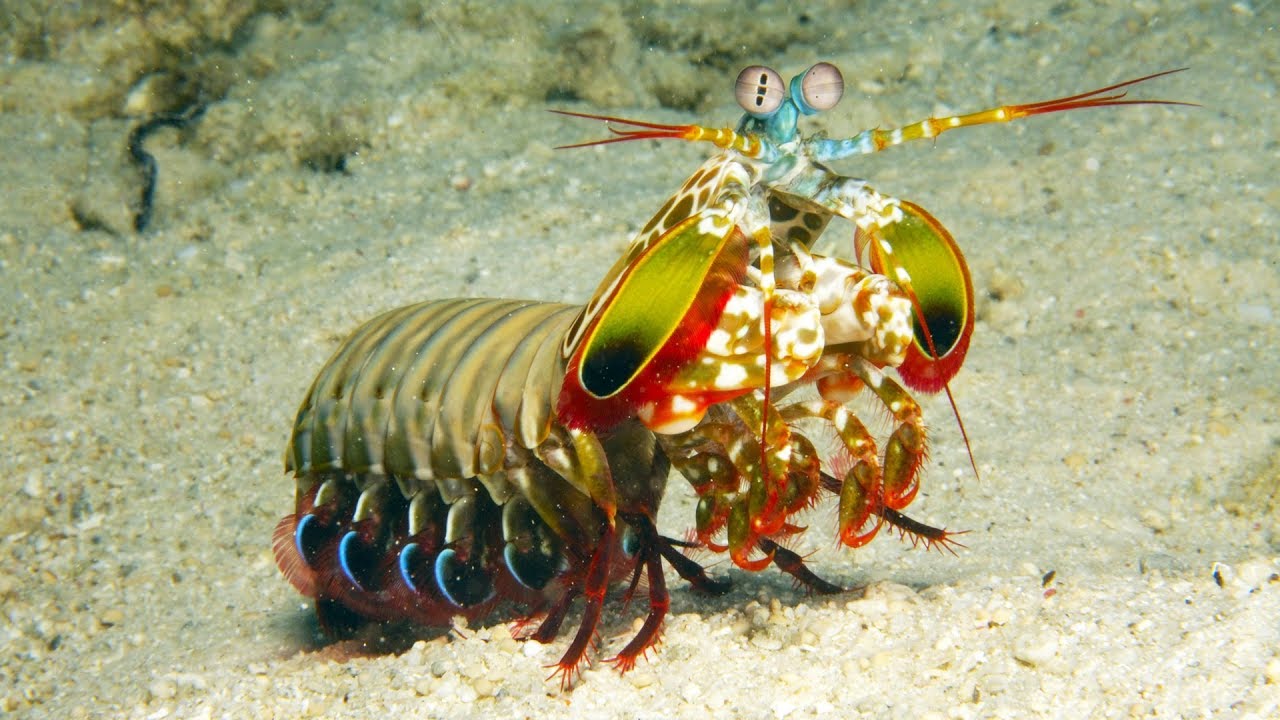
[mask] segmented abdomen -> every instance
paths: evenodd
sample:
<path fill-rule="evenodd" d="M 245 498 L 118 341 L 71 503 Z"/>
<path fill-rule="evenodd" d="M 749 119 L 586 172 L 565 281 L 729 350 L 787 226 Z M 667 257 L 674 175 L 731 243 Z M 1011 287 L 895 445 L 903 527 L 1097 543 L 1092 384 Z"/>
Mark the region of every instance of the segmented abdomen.
<path fill-rule="evenodd" d="M 480 299 L 454 299 L 425 302 L 390 311 L 364 324 L 349 337 L 317 376 L 297 415 L 286 457 L 286 469 L 302 476 L 334 469 L 391 476 L 401 483 L 406 495 L 413 495 L 424 481 L 475 477 L 501 468 L 502 433 L 512 433 L 523 448 L 532 448 L 545 439 L 551 423 L 551 410 L 563 370 L 557 344 L 579 308 L 551 303 Z"/>
<path fill-rule="evenodd" d="M 286 455 L 286 469 L 297 477 L 296 511 L 278 524 L 272 545 L 282 571 L 303 594 L 316 598 L 317 612 L 325 628 L 339 633 L 368 620 L 408 620 L 440 626 L 456 615 L 481 616 L 502 600 L 523 602 L 535 610 L 580 589 L 595 544 L 610 521 L 573 482 L 574 452 L 552 414 L 563 371 L 559 345 L 579 308 L 559 304 L 483 299 L 427 301 L 389 312 L 363 325 L 342 345 L 318 375 L 299 410 Z M 650 432 L 634 422 L 601 440 L 619 490 L 619 507 L 655 511 L 668 467 Z M 620 561 L 610 574 L 621 574 L 632 566 Z"/>

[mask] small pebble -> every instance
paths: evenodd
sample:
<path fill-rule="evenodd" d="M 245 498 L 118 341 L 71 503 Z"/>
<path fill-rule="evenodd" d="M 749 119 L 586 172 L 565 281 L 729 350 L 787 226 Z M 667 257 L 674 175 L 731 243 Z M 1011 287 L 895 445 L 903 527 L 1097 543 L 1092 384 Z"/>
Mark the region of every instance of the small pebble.
<path fill-rule="evenodd" d="M 783 646 L 782 640 L 767 633 L 756 633 L 751 637 L 750 642 L 753 646 L 764 650 L 775 651 L 781 649 Z"/>
<path fill-rule="evenodd" d="M 1267 684 L 1274 685 L 1280 685 L 1280 657 L 1273 657 L 1266 665 L 1264 669 L 1264 676 Z"/>
<path fill-rule="evenodd" d="M 693 683 L 687 683 L 680 689 L 680 695 L 683 700 L 689 703 L 693 703 L 702 697 L 702 691 L 700 687 Z"/>
<path fill-rule="evenodd" d="M 165 700 L 173 698 L 176 694 L 177 690 L 176 686 L 172 681 L 165 679 L 157 679 L 151 683 L 148 687 L 149 692 L 154 699 Z"/>
<path fill-rule="evenodd" d="M 1048 633 L 1039 633 L 1018 638 L 1014 643 L 1013 655 L 1016 660 L 1030 666 L 1041 666 L 1053 659 L 1058 652 L 1059 644 L 1056 634 Z"/>
<path fill-rule="evenodd" d="M 992 611 L 988 622 L 989 626 L 1002 626 L 1008 624 L 1012 617 L 1012 613 L 1010 609 L 1006 607 L 999 607 Z"/>
<path fill-rule="evenodd" d="M 1239 303 L 1236 307 L 1241 320 L 1245 322 L 1260 325 L 1269 325 L 1273 323 L 1275 319 L 1274 313 L 1269 305 L 1257 303 Z"/>
<path fill-rule="evenodd" d="M 1011 687 L 1011 679 L 1008 675 L 1001 673 L 990 673 L 982 677 L 978 688 L 981 692 L 987 694 L 998 694 L 1006 692 Z"/>
<path fill-rule="evenodd" d="M 1168 530 L 1170 526 L 1167 516 L 1153 509 L 1147 508 L 1140 512 L 1139 517 L 1144 526 L 1158 533 L 1164 532 Z"/>
<path fill-rule="evenodd" d="M 33 471 L 27 475 L 22 491 L 28 498 L 39 498 L 43 493 L 43 485 L 41 473 L 38 471 Z"/>
<path fill-rule="evenodd" d="M 644 688 L 653 684 L 656 680 L 656 675 L 652 672 L 647 672 L 638 670 L 627 673 L 625 677 L 633 687 L 640 688 Z"/>
<path fill-rule="evenodd" d="M 486 678 L 479 678 L 472 683 L 472 687 L 479 697 L 492 697 L 496 691 L 496 685 Z"/>
<path fill-rule="evenodd" d="M 476 689 L 469 685 L 462 685 L 457 688 L 456 695 L 461 702 L 466 703 L 470 703 L 478 699 L 479 695 Z"/>

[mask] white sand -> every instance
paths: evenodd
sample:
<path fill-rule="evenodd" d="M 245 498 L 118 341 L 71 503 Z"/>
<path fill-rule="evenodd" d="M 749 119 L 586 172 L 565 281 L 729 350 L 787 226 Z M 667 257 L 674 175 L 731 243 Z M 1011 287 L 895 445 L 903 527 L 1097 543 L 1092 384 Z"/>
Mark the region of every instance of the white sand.
<path fill-rule="evenodd" d="M 50 26 L 51 47 L 1 65 L 0 328 L 0 490 L 9 501 L 0 518 L 0 713 L 21 717 L 618 717 L 622 718 L 981 717 L 1280 717 L 1280 458 L 1276 392 L 1280 271 L 1276 3 L 1127 3 L 1095 10 L 1086 3 L 896 3 L 880 10 L 794 9 L 642 3 L 592 16 L 562 4 L 467 13 L 402 4 L 257 20 L 228 51 L 180 60 L 230 90 L 189 132 L 160 131 L 147 144 L 162 166 L 154 228 L 140 237 L 127 229 L 138 182 L 121 149 L 131 120 L 117 117 L 145 56 L 127 48 L 156 23 Z M 515 644 L 502 624 L 426 639 L 398 656 L 320 642 L 309 609 L 277 573 L 268 548 L 272 526 L 293 504 L 280 456 L 298 400 L 330 351 L 364 317 L 413 300 L 464 295 L 582 301 L 631 236 L 705 153 L 677 143 L 552 152 L 551 145 L 598 137 L 603 128 L 542 112 L 550 106 L 712 126 L 736 121 L 730 86 L 739 66 L 763 61 L 789 76 L 822 58 L 840 65 L 851 86 L 841 107 L 806 126 L 840 135 L 993 104 L 1041 100 L 1168 68 L 1191 66 L 1134 94 L 1196 102 L 1204 107 L 1094 110 L 951 134 L 839 167 L 930 209 L 966 250 L 980 296 L 980 323 L 956 392 L 983 476 L 975 481 L 945 401 L 927 401 L 933 455 L 913 517 L 968 532 L 958 557 L 909 549 L 890 536 L 856 552 L 834 549 L 831 509 L 810 517 L 814 570 L 848 586 L 868 586 L 865 597 L 807 598 L 775 571 L 750 576 L 717 563 L 738 584 L 727 598 L 705 598 L 672 578 L 674 607 L 660 650 L 626 677 L 599 663 L 570 694 L 543 679 L 565 645 Z M 672 535 L 692 524 L 691 490 L 674 477 L 660 523 Z M 603 654 L 618 650 L 640 611 L 608 606 Z M 353 150 L 345 176 L 302 166 Z M 143 86 L 131 96 L 136 107 L 160 108 L 164 94 Z"/>

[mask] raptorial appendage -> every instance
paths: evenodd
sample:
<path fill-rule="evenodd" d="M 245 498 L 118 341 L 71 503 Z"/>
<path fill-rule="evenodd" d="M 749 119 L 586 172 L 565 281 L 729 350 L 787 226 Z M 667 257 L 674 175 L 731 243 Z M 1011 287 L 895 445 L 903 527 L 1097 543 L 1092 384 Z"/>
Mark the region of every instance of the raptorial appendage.
<path fill-rule="evenodd" d="M 691 431 L 657 437 L 676 469 L 689 480 L 700 499 L 696 519 L 698 538 L 712 550 L 728 550 L 737 566 L 759 571 L 773 560 L 772 546 L 799 530 L 792 517 L 815 503 L 823 490 L 840 496 L 839 536 L 843 543 L 854 548 L 870 540 L 882 522 L 911 503 L 918 488 L 918 472 L 925 455 L 925 430 L 919 405 L 880 368 L 901 363 L 912 340 L 912 304 L 905 294 L 886 278 L 835 258 L 812 256 L 797 244 L 779 263 L 775 308 L 804 308 L 806 312 L 775 312 L 773 341 L 775 397 L 780 400 L 808 387 L 817 396 L 785 404 L 770 405 L 758 390 L 719 404 Z M 705 383 L 706 368 L 755 366 L 756 377 L 742 370 L 735 375 L 763 385 L 759 359 L 765 352 L 759 316 L 726 313 L 714 333 L 727 341 L 710 345 L 671 385 L 677 389 L 685 382 Z M 898 423 L 881 452 L 874 437 L 846 405 L 867 387 Z M 797 423 L 801 420 L 815 421 L 840 447 L 839 457 L 822 457 Z M 822 353 L 796 352 L 793 336 L 808 339 L 799 345 L 823 347 Z M 936 544 L 947 545 L 945 532 L 927 529 Z M 841 460 L 848 465 L 836 479 L 831 474 Z M 745 285 L 738 292 L 746 297 L 757 291 Z M 748 300 L 741 307 L 760 307 Z"/>

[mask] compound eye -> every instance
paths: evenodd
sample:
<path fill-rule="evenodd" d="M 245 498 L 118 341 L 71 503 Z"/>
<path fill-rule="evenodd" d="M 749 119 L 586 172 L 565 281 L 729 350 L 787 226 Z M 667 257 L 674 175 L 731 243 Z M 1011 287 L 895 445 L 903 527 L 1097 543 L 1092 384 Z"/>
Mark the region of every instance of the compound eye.
<path fill-rule="evenodd" d="M 811 67 L 803 76 L 801 82 L 801 99 L 810 113 L 828 110 L 836 106 L 842 97 L 844 87 L 844 83 L 842 75 L 838 68 L 830 63 L 820 62 Z"/>
<path fill-rule="evenodd" d="M 750 66 L 741 71 L 736 82 L 736 97 L 739 104 L 745 111 L 753 116 L 763 118 L 773 115 L 781 106 L 787 95 L 786 87 L 782 78 L 775 70 L 762 66 Z"/>

